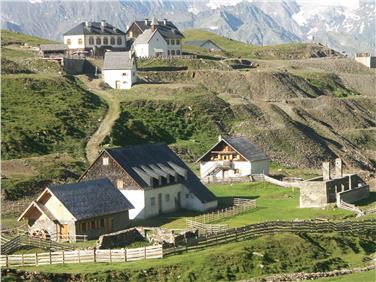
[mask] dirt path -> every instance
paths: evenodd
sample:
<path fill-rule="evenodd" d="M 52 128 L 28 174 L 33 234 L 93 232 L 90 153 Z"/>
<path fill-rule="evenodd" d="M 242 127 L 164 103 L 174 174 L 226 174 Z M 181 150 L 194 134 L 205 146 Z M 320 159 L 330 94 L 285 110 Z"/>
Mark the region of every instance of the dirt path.
<path fill-rule="evenodd" d="M 120 105 L 119 101 L 115 95 L 102 90 L 99 86 L 100 79 L 90 81 L 85 77 L 83 76 L 79 79 L 86 85 L 87 89 L 101 98 L 107 103 L 108 109 L 106 115 L 102 121 L 96 132 L 92 135 L 87 144 L 85 149 L 86 153 L 87 160 L 91 163 L 95 160 L 98 155 L 100 151 L 100 145 L 106 136 L 109 135 L 114 124 L 114 123 L 118 118 L 120 114 Z"/>

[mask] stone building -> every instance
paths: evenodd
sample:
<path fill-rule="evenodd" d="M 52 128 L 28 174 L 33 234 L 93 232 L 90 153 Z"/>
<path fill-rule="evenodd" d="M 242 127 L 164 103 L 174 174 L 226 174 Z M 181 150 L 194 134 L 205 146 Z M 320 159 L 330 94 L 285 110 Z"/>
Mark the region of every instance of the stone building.
<path fill-rule="evenodd" d="M 369 197 L 369 186 L 363 181 L 359 175 L 355 174 L 343 174 L 342 159 L 335 159 L 335 173 L 331 172 L 330 162 L 323 162 L 323 176 L 318 177 L 301 182 L 300 195 L 300 208 L 317 207 L 324 207 L 331 203 L 336 203 L 340 205 L 342 201 L 348 203 L 352 203 Z"/>
<path fill-rule="evenodd" d="M 93 49 L 109 49 L 113 50 L 124 51 L 127 46 L 126 37 L 126 33 L 108 23 L 103 20 L 100 22 L 90 22 L 88 21 L 82 22 L 63 34 L 64 38 L 64 44 L 66 44 L 70 50 L 75 51 L 93 51 Z"/>
<path fill-rule="evenodd" d="M 135 208 L 130 211 L 130 219 L 143 219 L 175 211 L 181 209 L 200 211 L 206 211 L 217 207 L 217 200 L 215 196 L 206 186 L 202 184 L 198 178 L 189 168 L 166 144 L 160 143 L 129 146 L 125 148 L 108 148 L 104 150 L 81 177 L 81 181 L 96 179 L 105 177 L 109 178 L 112 182 L 131 203 Z"/>
<path fill-rule="evenodd" d="M 30 235 L 39 237 L 48 238 L 58 241 L 75 241 L 79 235 L 86 235 L 88 239 L 95 239 L 104 234 L 126 229 L 129 225 L 129 216 L 128 211 L 134 207 L 108 179 L 100 179 L 92 181 L 87 181 L 78 183 L 50 186 L 45 189 L 36 200 L 31 203 L 17 220 L 27 219 L 28 223 Z"/>
<path fill-rule="evenodd" d="M 213 177 L 217 179 L 226 179 L 236 177 L 242 177 L 249 176 L 252 174 L 269 174 L 269 163 L 270 161 L 263 151 L 253 144 L 245 137 L 225 137 L 219 136 L 217 143 L 201 157 L 196 161 L 200 163 L 200 175 L 202 179 Z"/>

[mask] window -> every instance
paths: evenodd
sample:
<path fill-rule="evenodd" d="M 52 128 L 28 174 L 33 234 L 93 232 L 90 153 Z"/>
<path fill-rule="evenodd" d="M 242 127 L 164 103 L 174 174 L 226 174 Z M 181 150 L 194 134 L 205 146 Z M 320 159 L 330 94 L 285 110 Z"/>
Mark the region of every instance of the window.
<path fill-rule="evenodd" d="M 108 166 L 109 162 L 109 158 L 108 157 L 104 157 L 102 160 L 102 164 L 105 166 Z"/>
<path fill-rule="evenodd" d="M 91 223 L 91 229 L 95 229 L 95 220 L 92 220 Z"/>
<path fill-rule="evenodd" d="M 89 45 L 94 45 L 94 38 L 93 37 L 89 37 Z"/>
<path fill-rule="evenodd" d="M 127 73 L 122 73 L 122 76 L 127 76 Z"/>
<path fill-rule="evenodd" d="M 170 51 L 169 49 L 167 53 L 168 55 L 169 57 L 170 55 Z"/>
<path fill-rule="evenodd" d="M 81 230 L 82 232 L 86 232 L 87 228 L 86 230 L 86 222 L 82 222 L 84 223 L 81 223 Z"/>
<path fill-rule="evenodd" d="M 189 197 L 189 194 L 185 194 L 186 199 L 190 198 Z"/>
<path fill-rule="evenodd" d="M 180 50 L 176 50 L 176 55 L 180 55 Z"/>
<path fill-rule="evenodd" d="M 117 188 L 119 189 L 123 189 L 124 188 L 124 184 L 123 180 L 119 179 L 117 181 Z"/>
<path fill-rule="evenodd" d="M 70 45 L 71 45 L 71 39 L 67 39 L 67 44 Z"/>
<path fill-rule="evenodd" d="M 103 38 L 103 43 L 104 45 L 108 45 L 108 38 L 106 37 Z"/>
<path fill-rule="evenodd" d="M 133 74 L 134 77 L 136 75 L 134 71 Z"/>
<path fill-rule="evenodd" d="M 122 39 L 123 38 L 119 37 L 117 39 L 117 45 L 122 45 Z"/>
<path fill-rule="evenodd" d="M 180 44 L 180 40 L 178 39 L 176 39 L 176 45 L 179 45 Z"/>
<path fill-rule="evenodd" d="M 110 39 L 110 43 L 111 45 L 115 45 L 115 37 L 111 37 Z"/>
<path fill-rule="evenodd" d="M 153 198 L 150 198 L 150 202 L 151 206 L 155 206 L 156 202 L 155 197 L 151 197 Z"/>
<path fill-rule="evenodd" d="M 101 38 L 99 37 L 96 38 L 96 43 L 97 45 L 101 45 Z"/>
<path fill-rule="evenodd" d="M 172 56 L 175 55 L 175 50 L 171 50 L 171 54 Z"/>
<path fill-rule="evenodd" d="M 170 41 L 167 39 L 166 38 L 167 45 L 170 45 Z"/>
<path fill-rule="evenodd" d="M 167 194 L 165 196 L 165 201 L 168 202 L 170 201 L 170 196 L 171 195 Z"/>
<path fill-rule="evenodd" d="M 100 226 L 101 228 L 105 227 L 105 222 L 104 218 L 101 218 L 100 221 Z"/>
<path fill-rule="evenodd" d="M 173 39 L 171 39 L 171 45 L 175 45 L 175 40 Z"/>
<path fill-rule="evenodd" d="M 234 172 L 234 174 L 239 174 L 240 170 L 239 172 L 239 169 L 235 169 Z"/>
<path fill-rule="evenodd" d="M 79 38 L 78 41 L 78 45 L 82 45 L 82 41 L 83 42 L 81 38 Z"/>

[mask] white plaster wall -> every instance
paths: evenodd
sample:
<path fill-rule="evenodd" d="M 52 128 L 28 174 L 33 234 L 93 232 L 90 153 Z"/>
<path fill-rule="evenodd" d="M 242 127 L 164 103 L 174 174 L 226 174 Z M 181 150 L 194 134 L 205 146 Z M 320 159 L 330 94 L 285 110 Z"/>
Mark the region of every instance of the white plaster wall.
<path fill-rule="evenodd" d="M 69 49 L 84 49 L 85 47 L 85 40 L 84 35 L 71 35 L 69 36 L 64 36 L 64 44 L 67 44 Z M 82 40 L 82 44 L 78 44 L 78 40 L 80 39 Z M 71 39 L 71 44 L 68 44 L 68 39 Z"/>
<path fill-rule="evenodd" d="M 269 160 L 262 160 L 260 161 L 255 161 L 251 163 L 251 173 L 254 174 L 264 174 L 268 175 L 269 173 Z"/>
<path fill-rule="evenodd" d="M 171 212 L 176 210 L 180 207 L 177 202 L 178 196 L 179 191 L 180 193 L 180 199 L 184 197 L 183 188 L 181 184 L 176 184 L 174 185 L 166 186 L 158 188 L 155 188 L 145 191 L 145 204 L 146 208 L 144 214 L 145 218 L 155 216 L 159 214 L 159 206 L 158 195 L 161 194 L 162 204 L 162 213 L 166 213 Z M 155 204 L 153 207 L 151 204 L 151 198 L 155 198 Z M 167 193 L 169 196 L 169 201 L 166 201 L 166 197 Z"/>
<path fill-rule="evenodd" d="M 135 53 L 136 57 L 149 57 L 149 45 L 147 44 L 134 44 L 133 48 L 134 48 Z"/>
<path fill-rule="evenodd" d="M 189 210 L 200 211 L 204 211 L 215 208 L 217 207 L 218 203 L 216 200 L 211 202 L 205 203 L 203 203 L 183 185 L 182 184 L 183 193 L 181 198 L 182 200 L 182 207 Z"/>
<path fill-rule="evenodd" d="M 135 219 L 135 218 L 139 219 L 143 219 L 145 216 L 145 209 L 144 211 L 145 205 L 145 199 L 144 190 L 120 190 L 125 197 L 129 200 L 134 207 L 134 209 L 129 210 L 129 219 Z"/>
<path fill-rule="evenodd" d="M 115 89 L 116 87 L 116 81 L 119 80 L 120 82 L 120 89 L 130 89 L 137 79 L 136 70 L 135 66 L 132 70 L 103 70 L 103 78 L 105 82 Z M 123 75 L 125 72 L 125 76 Z"/>
<path fill-rule="evenodd" d="M 355 60 L 360 63 L 370 68 L 371 64 L 371 57 L 355 57 Z"/>

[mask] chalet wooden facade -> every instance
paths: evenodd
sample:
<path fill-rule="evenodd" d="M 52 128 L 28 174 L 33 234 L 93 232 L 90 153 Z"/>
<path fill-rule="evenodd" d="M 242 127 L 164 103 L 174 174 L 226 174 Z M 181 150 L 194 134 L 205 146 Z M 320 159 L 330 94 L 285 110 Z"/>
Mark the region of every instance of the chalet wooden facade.
<path fill-rule="evenodd" d="M 258 148 L 247 139 L 244 137 L 236 137 L 222 138 L 220 135 L 218 142 L 197 161 L 200 162 L 200 172 L 201 178 L 213 177 L 214 178 L 225 179 L 235 177 L 241 177 L 248 176 L 252 174 L 269 174 L 269 158 Z"/>
<path fill-rule="evenodd" d="M 217 207 L 217 200 L 213 193 L 205 186 L 200 181 L 197 177 L 179 157 L 166 145 L 161 143 L 130 146 L 126 148 L 111 148 L 105 149 L 81 177 L 79 181 L 86 181 L 106 177 L 113 183 L 132 204 L 135 208 L 130 211 L 130 218 L 142 219 L 147 218 L 181 209 L 186 209 L 200 211 L 205 211 Z"/>
<path fill-rule="evenodd" d="M 113 186 L 110 180 L 106 179 L 97 179 L 99 180 L 54 186 L 47 187 L 35 201 L 34 200 L 21 215 L 18 220 L 26 219 L 28 223 L 30 236 L 48 238 L 58 241 L 74 241 L 84 235 L 89 239 L 94 239 L 99 237 L 100 235 L 126 229 L 129 225 L 129 215 L 128 211 L 133 208 L 129 201 Z"/>

